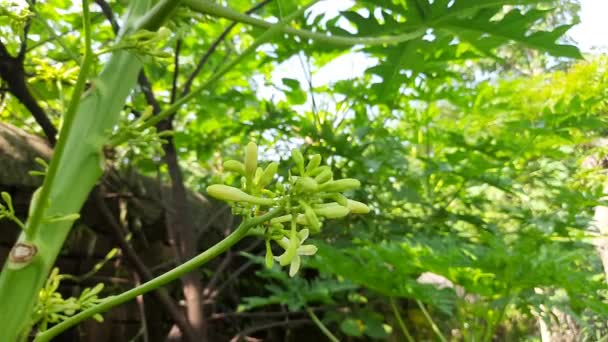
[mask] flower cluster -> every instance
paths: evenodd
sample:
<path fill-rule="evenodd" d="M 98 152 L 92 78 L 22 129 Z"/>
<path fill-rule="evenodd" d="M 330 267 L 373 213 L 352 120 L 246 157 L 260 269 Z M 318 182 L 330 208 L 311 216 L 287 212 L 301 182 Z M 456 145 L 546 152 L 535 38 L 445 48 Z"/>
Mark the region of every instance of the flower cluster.
<path fill-rule="evenodd" d="M 242 216 L 246 219 L 258 216 L 272 210 L 279 210 L 282 215 L 275 217 L 252 229 L 251 232 L 264 237 L 266 241 L 266 265 L 271 268 L 276 260 L 282 266 L 290 265 L 289 276 L 294 276 L 299 269 L 301 262 L 300 256 L 315 255 L 317 246 L 303 244 L 309 235 L 320 232 L 325 219 L 335 219 L 344 217 L 349 214 L 367 214 L 370 209 L 363 203 L 346 198 L 342 193 L 346 191 L 357 189 L 361 184 L 358 180 L 349 178 L 336 180 L 329 166 L 321 165 L 322 157 L 317 154 L 306 160 L 299 150 L 292 150 L 291 158 L 294 164 L 285 180 L 274 182 L 279 166 L 275 161 L 263 168 L 259 167 L 257 161 L 257 147 L 255 143 L 249 143 L 246 148 L 244 161 L 229 160 L 224 163 L 224 169 L 241 175 L 241 188 L 219 184 L 211 185 L 207 189 L 210 196 L 226 201 L 231 205 L 234 213 Z M 273 254 L 271 241 L 275 243 L 285 251 L 277 257 Z"/>

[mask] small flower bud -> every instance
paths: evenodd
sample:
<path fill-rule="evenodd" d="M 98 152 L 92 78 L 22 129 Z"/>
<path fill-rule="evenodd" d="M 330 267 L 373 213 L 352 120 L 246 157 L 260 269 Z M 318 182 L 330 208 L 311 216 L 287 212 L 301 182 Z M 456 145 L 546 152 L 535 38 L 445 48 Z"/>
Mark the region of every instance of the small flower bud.
<path fill-rule="evenodd" d="M 246 147 L 245 152 L 245 175 L 249 181 L 254 178 L 257 165 L 257 146 L 254 142 L 250 142 Z"/>
<path fill-rule="evenodd" d="M 245 174 L 245 168 L 244 164 L 238 161 L 234 160 L 228 160 L 224 162 L 223 167 L 225 170 L 238 173 L 238 174 L 243 175 Z"/>
<path fill-rule="evenodd" d="M 267 166 L 259 180 L 258 185 L 263 188 L 264 187 L 271 183 L 278 170 L 278 165 L 276 162 L 272 162 Z"/>
<path fill-rule="evenodd" d="M 321 228 L 321 223 L 318 218 L 314 211 L 311 207 L 307 206 L 305 208 L 305 216 L 308 223 L 312 232 L 316 233 L 320 232 Z"/>
<path fill-rule="evenodd" d="M 254 204 L 265 205 L 270 205 L 274 204 L 274 200 L 266 198 L 255 197 L 248 194 L 239 189 L 233 187 L 220 184 L 215 184 L 207 187 L 207 191 L 209 195 L 215 198 L 226 201 L 241 202 L 246 202 Z"/>
<path fill-rule="evenodd" d="M 14 212 L 12 201 L 12 199 L 9 193 L 5 192 L 1 192 L 1 196 L 4 201 L 6 204 L 10 212 Z"/>
<path fill-rule="evenodd" d="M 312 177 L 316 176 L 325 171 L 327 171 L 326 170 L 331 172 L 331 168 L 329 166 L 323 165 L 325 166 L 320 166 L 308 172 L 308 175 Z"/>
<path fill-rule="evenodd" d="M 329 198 L 334 199 L 337 203 L 338 204 L 345 207 L 348 207 L 348 198 L 347 198 L 343 195 L 339 193 L 332 193 L 334 194 L 330 194 Z"/>
<path fill-rule="evenodd" d="M 315 181 L 320 184 L 322 184 L 330 180 L 332 180 L 331 179 L 333 175 L 331 171 L 329 170 L 324 170 L 315 177 Z"/>
<path fill-rule="evenodd" d="M 361 202 L 348 199 L 348 203 L 347 206 L 351 211 L 354 214 L 365 214 L 369 213 L 370 209 L 367 205 Z"/>
<path fill-rule="evenodd" d="M 255 174 L 254 181 L 255 184 L 259 184 L 259 181 L 263 173 L 263 169 L 261 167 L 257 167 Z"/>
<path fill-rule="evenodd" d="M 341 218 L 347 215 L 350 211 L 350 209 L 339 205 L 336 205 L 332 206 L 328 206 L 314 209 L 314 212 L 319 216 L 325 217 L 330 219 Z"/>
<path fill-rule="evenodd" d="M 356 189 L 360 187 L 360 183 L 357 179 L 348 178 L 342 179 L 328 182 L 321 185 L 320 190 L 328 192 L 341 192 L 349 190 Z"/>
<path fill-rule="evenodd" d="M 307 163 L 306 171 L 308 174 L 314 170 L 320 165 L 322 158 L 320 154 L 316 154 L 312 156 L 308 164 Z"/>
<path fill-rule="evenodd" d="M 297 191 L 300 192 L 310 193 L 315 192 L 318 190 L 318 186 L 317 182 L 313 179 L 309 177 L 301 177 L 297 179 L 295 186 Z"/>
<path fill-rule="evenodd" d="M 292 152 L 292 158 L 296 164 L 296 170 L 302 175 L 304 175 L 304 160 L 303 156 L 299 150 L 295 149 L 293 149 Z"/>

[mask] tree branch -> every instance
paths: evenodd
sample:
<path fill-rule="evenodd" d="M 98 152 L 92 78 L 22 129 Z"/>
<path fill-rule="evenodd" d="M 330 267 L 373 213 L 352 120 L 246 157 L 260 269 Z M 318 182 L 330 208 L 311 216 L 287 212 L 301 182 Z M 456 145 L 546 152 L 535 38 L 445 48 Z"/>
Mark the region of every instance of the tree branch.
<path fill-rule="evenodd" d="M 0 40 L 0 78 L 4 80 L 10 93 L 22 103 L 28 110 L 42 129 L 48 140 L 51 145 L 55 145 L 56 141 L 57 130 L 30 91 L 27 85 L 26 76 L 22 60 L 17 57 L 11 56 L 3 43 Z"/>
<path fill-rule="evenodd" d="M 222 41 L 224 41 L 230 32 L 238 23 L 236 20 L 229 25 L 211 45 L 209 48 L 201 58 L 197 64 L 194 70 L 187 80 L 183 88 L 181 96 L 187 95 L 190 91 L 194 80 L 198 75 L 208 61 L 210 57 L 217 49 Z M 267 4 L 273 0 L 265 0 L 254 6 L 245 12 L 247 15 L 252 13 L 263 7 Z"/>
<path fill-rule="evenodd" d="M 95 0 L 95 2 L 101 9 L 103 14 L 107 19 L 110 23 L 115 34 L 119 33 L 120 27 L 115 18 L 113 14 L 113 11 L 109 4 L 104 0 Z"/>
<path fill-rule="evenodd" d="M 170 103 L 174 103 L 176 98 L 177 90 L 177 85 L 179 74 L 179 61 L 181 49 L 181 43 L 182 43 L 181 39 L 178 39 L 176 44 L 174 60 L 174 69 L 172 85 L 171 93 L 170 98 Z"/>

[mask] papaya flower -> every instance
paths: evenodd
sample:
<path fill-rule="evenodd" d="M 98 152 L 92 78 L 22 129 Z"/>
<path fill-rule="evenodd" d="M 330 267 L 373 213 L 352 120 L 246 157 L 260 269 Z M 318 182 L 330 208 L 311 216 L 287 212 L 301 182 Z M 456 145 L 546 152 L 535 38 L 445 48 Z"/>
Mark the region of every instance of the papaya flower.
<path fill-rule="evenodd" d="M 309 237 L 309 229 L 302 229 L 291 238 L 283 237 L 276 242 L 286 251 L 282 255 L 274 258 L 283 266 L 289 264 L 290 264 L 290 268 L 289 273 L 290 277 L 294 277 L 297 273 L 301 264 L 301 260 L 300 256 L 312 256 L 317 252 L 318 248 L 313 245 L 303 245 L 304 241 Z"/>

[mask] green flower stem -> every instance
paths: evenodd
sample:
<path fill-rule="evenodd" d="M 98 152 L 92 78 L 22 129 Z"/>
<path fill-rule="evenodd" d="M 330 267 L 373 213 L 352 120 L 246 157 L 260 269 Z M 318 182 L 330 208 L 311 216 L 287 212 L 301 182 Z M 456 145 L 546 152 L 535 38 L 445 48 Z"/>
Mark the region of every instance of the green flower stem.
<path fill-rule="evenodd" d="M 412 337 L 403 320 L 396 305 L 395 299 L 391 297 L 390 300 L 390 304 L 393 311 L 394 315 L 401 330 L 408 342 L 415 342 L 414 338 Z"/>
<path fill-rule="evenodd" d="M 415 39 L 423 35 L 426 31 L 426 27 L 418 27 L 414 31 L 392 36 L 366 37 L 354 37 L 329 35 L 310 31 L 297 29 L 287 26 L 282 29 L 283 32 L 324 43 L 336 45 L 350 46 L 355 45 L 373 45 L 396 44 Z M 266 21 L 254 18 L 230 8 L 219 5 L 206 0 L 184 0 L 184 4 L 188 6 L 195 11 L 218 17 L 223 17 L 235 21 L 244 23 L 263 28 L 268 28 L 274 25 Z"/>
<path fill-rule="evenodd" d="M 96 314 L 102 313 L 114 307 L 131 300 L 138 296 L 154 290 L 168 283 L 181 277 L 185 274 L 195 270 L 214 258 L 227 250 L 246 236 L 250 229 L 280 215 L 283 211 L 279 209 L 275 209 L 265 214 L 242 222 L 240 226 L 227 237 L 197 256 L 185 263 L 141 285 L 121 294 L 107 298 L 103 303 L 77 314 L 47 330 L 41 333 L 35 338 L 34 342 L 44 342 L 49 341 L 60 333 L 86 319 L 91 317 Z"/>
<path fill-rule="evenodd" d="M 309 307 L 308 308 L 307 306 L 306 311 L 316 325 L 331 342 L 339 342 L 339 339 L 329 331 L 329 330 L 323 323 Z"/>
<path fill-rule="evenodd" d="M 258 37 L 248 48 L 218 71 L 209 78 L 204 84 L 193 90 L 187 95 L 180 98 L 169 107 L 144 122 L 138 129 L 140 131 L 154 126 L 161 121 L 175 113 L 180 107 L 192 99 L 198 96 L 202 92 L 210 88 L 214 85 L 226 74 L 250 55 L 254 53 L 260 45 L 268 42 L 282 32 L 283 30 L 290 21 L 304 13 L 304 11 L 320 0 L 314 0 L 288 16 L 281 22 L 274 24 L 267 25 L 268 30 Z M 115 146 L 124 143 L 124 139 L 111 142 Z"/>
<path fill-rule="evenodd" d="M 141 58 L 126 51 L 113 52 L 99 75 L 91 81 L 91 88 L 81 96 L 92 56 L 90 52 L 90 31 L 88 1 L 84 1 L 83 6 L 84 31 L 87 63 L 83 63 L 74 94 L 65 116 L 58 143 L 36 205 L 31 206 L 31 214 L 26 224 L 27 229 L 19 238 L 20 246 L 29 246 L 37 251 L 30 260 L 23 261 L 11 258 L 12 251 L 0 275 L 0 341 L 16 342 L 24 340 L 29 332 L 33 307 L 52 267 L 72 226 L 72 220 L 52 221 L 50 217 L 62 217 L 79 212 L 89 193 L 103 173 L 103 147 L 108 141 L 109 133 L 116 123 L 127 98 L 137 83 L 137 77 L 142 66 Z M 137 29 L 138 20 L 148 12 L 154 2 L 150 0 L 131 0 L 121 38 Z M 163 0 L 157 2 L 177 6 L 177 1 Z M 161 19 L 162 12 L 153 18 Z"/>
<path fill-rule="evenodd" d="M 420 300 L 416 300 L 417 303 L 431 327 L 433 331 L 441 342 L 447 342 L 447 340 L 443 335 L 438 327 L 426 309 L 424 305 Z"/>

